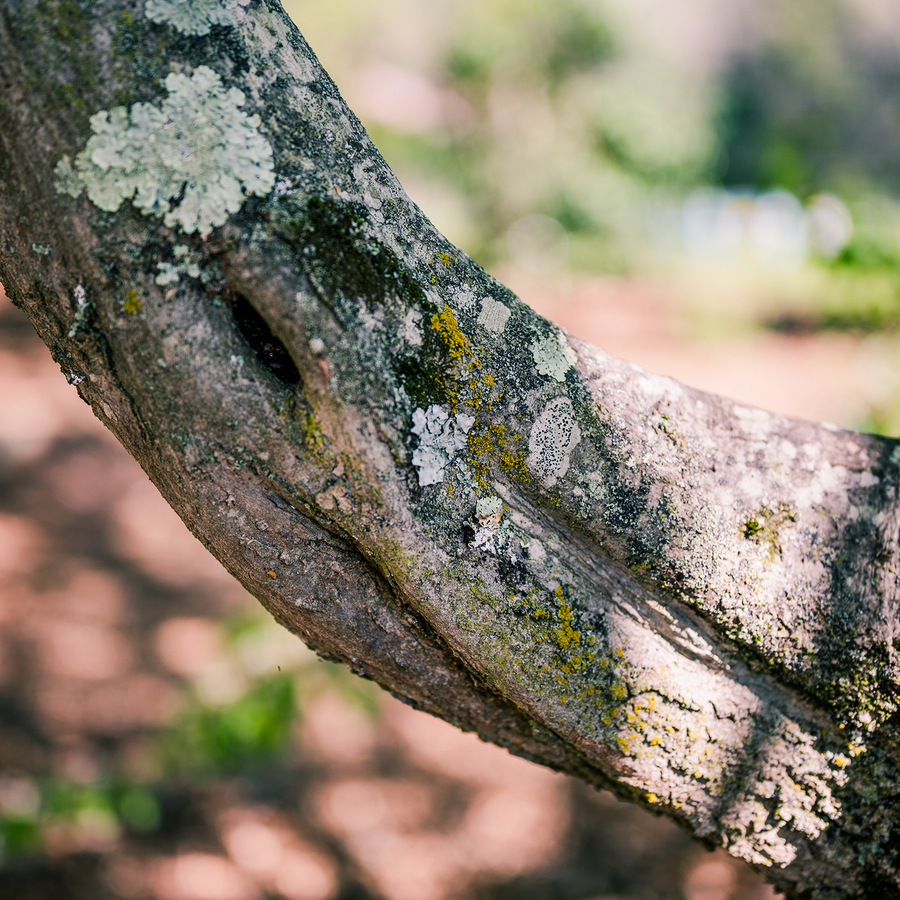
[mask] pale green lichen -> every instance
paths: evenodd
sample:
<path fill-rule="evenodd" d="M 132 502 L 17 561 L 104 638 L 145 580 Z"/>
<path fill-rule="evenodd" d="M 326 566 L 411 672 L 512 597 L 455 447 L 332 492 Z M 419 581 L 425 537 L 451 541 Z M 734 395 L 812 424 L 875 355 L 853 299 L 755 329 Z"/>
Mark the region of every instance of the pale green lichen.
<path fill-rule="evenodd" d="M 74 296 L 76 303 L 76 309 L 72 324 L 68 332 L 68 337 L 74 337 L 77 332 L 86 329 L 87 325 L 88 302 L 86 298 L 86 292 L 84 287 L 79 283 L 74 290 Z"/>
<path fill-rule="evenodd" d="M 150 20 L 158 24 L 170 24 L 182 33 L 195 36 L 207 35 L 213 25 L 233 26 L 242 21 L 246 13 L 245 9 L 251 0 L 146 0 L 145 13 Z"/>
<path fill-rule="evenodd" d="M 502 500 L 498 497 L 492 496 L 479 499 L 476 503 L 475 514 L 475 518 L 480 521 L 486 519 L 493 518 L 502 511 Z"/>
<path fill-rule="evenodd" d="M 539 374 L 550 377 L 560 382 L 564 382 L 567 373 L 577 360 L 576 355 L 568 343 L 564 334 L 560 333 L 553 333 L 546 337 L 537 339 L 531 346 L 531 350 L 535 365 Z"/>
<path fill-rule="evenodd" d="M 72 167 L 65 158 L 57 167 L 58 189 L 75 196 L 84 188 L 95 205 L 112 213 L 127 199 L 146 215 L 162 215 L 166 226 L 180 226 L 185 233 L 206 233 L 223 224 L 231 214 L 239 210 L 247 194 L 265 195 L 275 185 L 271 146 L 258 130 L 259 118 L 240 111 L 245 95 L 235 87 L 225 91 L 218 75 L 206 66 L 199 66 L 192 77 L 173 73 L 164 81 L 170 94 L 159 108 L 147 103 L 98 112 L 89 120 L 94 133 Z"/>
<path fill-rule="evenodd" d="M 508 551 L 504 554 L 513 562 L 516 557 L 510 546 L 505 527 L 501 527 L 503 516 L 503 502 L 499 497 L 490 496 L 479 499 L 476 503 L 472 524 L 474 531 L 473 536 L 469 544 L 471 548 L 499 555 L 504 551 Z"/>
<path fill-rule="evenodd" d="M 176 283 L 184 275 L 193 278 L 201 278 L 201 270 L 199 264 L 199 255 L 192 251 L 186 245 L 176 245 L 173 250 L 173 255 L 176 259 L 176 263 L 164 262 L 157 263 L 158 274 L 155 279 L 156 285 L 165 286 Z"/>

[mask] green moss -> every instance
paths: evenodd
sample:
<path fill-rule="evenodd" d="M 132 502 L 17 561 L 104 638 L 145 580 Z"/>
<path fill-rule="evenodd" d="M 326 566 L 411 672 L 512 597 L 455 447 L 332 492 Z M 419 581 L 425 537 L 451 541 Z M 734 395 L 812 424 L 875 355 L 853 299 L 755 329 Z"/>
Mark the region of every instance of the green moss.
<path fill-rule="evenodd" d="M 170 69 L 172 35 L 168 29 L 154 28 L 143 15 L 135 17 L 125 9 L 118 18 L 111 44 L 113 71 L 122 86 L 117 86 L 113 96 L 116 105 L 127 105 L 137 101 L 154 101 L 164 96 L 162 84 Z"/>
<path fill-rule="evenodd" d="M 763 525 L 761 525 L 757 519 L 749 519 L 744 523 L 743 535 L 745 539 L 750 539 L 754 537 L 763 530 Z"/>
<path fill-rule="evenodd" d="M 424 293 L 395 254 L 375 240 L 368 227 L 369 210 L 361 203 L 310 196 L 300 216 L 288 218 L 283 215 L 276 217 L 274 227 L 277 236 L 297 253 L 298 261 L 322 299 L 343 323 L 347 323 L 358 314 L 358 303 L 361 299 L 369 308 L 379 308 L 394 299 L 400 299 L 406 308 L 424 305 Z"/>
<path fill-rule="evenodd" d="M 55 0 L 40 0 L 36 9 L 37 14 L 45 25 L 47 32 L 60 47 L 69 47 L 86 46 L 92 39 L 90 18 L 88 13 L 93 4 L 90 0 Z"/>
<path fill-rule="evenodd" d="M 43 98 L 48 109 L 64 106 L 79 124 L 79 120 L 86 120 L 95 111 L 88 98 L 102 84 L 93 44 L 91 9 L 94 4 L 87 0 L 40 0 L 28 14 L 22 15 L 14 25 L 20 29 L 20 38 L 25 46 L 39 47 L 45 71 L 56 73 L 54 78 L 30 78 L 24 86 L 29 95 Z"/>
<path fill-rule="evenodd" d="M 781 555 L 781 534 L 784 529 L 793 525 L 796 520 L 795 514 L 787 503 L 782 502 L 773 508 L 763 507 L 753 516 L 744 522 L 742 530 L 743 538 L 767 547 L 769 561 Z"/>
<path fill-rule="evenodd" d="M 302 426 L 304 433 L 304 446 L 321 465 L 327 466 L 332 462 L 329 442 L 311 410 L 304 412 Z"/>
<path fill-rule="evenodd" d="M 427 409 L 432 404 L 450 404 L 450 389 L 452 385 L 451 361 L 442 342 L 431 332 L 427 330 L 423 336 L 423 345 L 410 353 L 394 357 L 391 362 L 392 368 L 400 384 L 410 398 L 415 408 Z"/>

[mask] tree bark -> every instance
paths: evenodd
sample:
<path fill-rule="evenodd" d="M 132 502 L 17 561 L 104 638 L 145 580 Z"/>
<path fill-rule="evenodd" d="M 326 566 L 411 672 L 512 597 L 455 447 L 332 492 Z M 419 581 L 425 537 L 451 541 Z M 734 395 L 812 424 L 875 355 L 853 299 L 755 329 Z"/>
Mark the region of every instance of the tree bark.
<path fill-rule="evenodd" d="M 793 898 L 900 898 L 900 781 L 898 777 L 898 561 L 900 445 L 893 440 L 766 413 L 682 386 L 575 340 L 534 313 L 438 233 L 405 193 L 277 0 L 209 0 L 186 7 L 173 0 L 0 0 L 0 279 L 86 402 L 134 456 L 195 535 L 293 633 L 414 705 L 531 759 L 594 783 L 681 823 L 698 838 L 750 861 Z M 162 190 L 156 165 L 174 147 L 179 155 Z"/>

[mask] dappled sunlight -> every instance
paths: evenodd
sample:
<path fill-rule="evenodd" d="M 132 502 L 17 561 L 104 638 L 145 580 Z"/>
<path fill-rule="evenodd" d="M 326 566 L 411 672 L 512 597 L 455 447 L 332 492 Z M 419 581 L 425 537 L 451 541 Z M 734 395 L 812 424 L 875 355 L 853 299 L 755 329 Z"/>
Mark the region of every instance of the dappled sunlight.
<path fill-rule="evenodd" d="M 194 852 L 159 861 L 152 878 L 152 888 L 159 900 L 258 900 L 261 896 L 259 889 L 250 879 L 246 878 L 236 866 L 225 858 L 208 854 Z"/>
<path fill-rule="evenodd" d="M 664 282 L 651 277 L 644 281 L 576 276 L 555 281 L 522 271 L 503 269 L 499 276 L 537 311 L 559 323 L 573 335 L 659 374 L 666 375 L 686 384 L 763 408 L 809 419 L 829 421 L 849 427 L 864 426 L 871 409 L 889 407 L 895 402 L 896 386 L 900 381 L 900 341 L 895 334 L 868 336 L 831 332 L 809 333 L 784 333 L 760 331 L 747 327 L 743 294 L 747 291 L 747 284 L 731 289 L 726 278 L 707 281 L 702 274 L 690 269 Z M 722 298 L 723 313 L 705 327 L 699 314 L 685 314 L 678 298 L 690 292 L 693 303 L 702 303 L 707 296 Z M 732 328 L 726 327 L 733 309 Z"/>
<path fill-rule="evenodd" d="M 219 630 L 210 620 L 199 617 L 174 617 L 163 622 L 157 629 L 154 643 L 155 649 L 164 666 L 175 674 L 185 676 L 196 676 L 220 658 L 224 650 Z"/>

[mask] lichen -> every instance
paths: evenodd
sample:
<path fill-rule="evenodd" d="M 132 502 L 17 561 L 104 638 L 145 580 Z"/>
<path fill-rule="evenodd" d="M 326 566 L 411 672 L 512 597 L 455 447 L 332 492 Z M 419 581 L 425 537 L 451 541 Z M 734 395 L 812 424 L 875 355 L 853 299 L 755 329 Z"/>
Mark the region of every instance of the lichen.
<path fill-rule="evenodd" d="M 499 524 L 499 517 L 502 511 L 502 502 L 500 498 L 495 496 L 481 498 L 476 502 L 475 513 L 475 518 L 480 522 L 487 520 L 496 520 L 496 524 Z"/>
<path fill-rule="evenodd" d="M 247 194 L 266 195 L 274 184 L 271 146 L 258 130 L 259 117 L 247 115 L 238 108 L 244 103 L 244 94 L 236 88 L 225 90 L 218 75 L 206 66 L 200 66 L 191 78 L 172 72 L 164 83 L 170 93 L 160 108 L 145 102 L 98 112 L 90 120 L 93 135 L 71 166 L 66 158 L 57 166 L 58 190 L 76 196 L 85 188 L 91 201 L 104 210 L 114 212 L 128 199 L 146 215 L 162 215 L 166 226 L 180 226 L 185 233 L 208 233 L 240 209 Z"/>
<path fill-rule="evenodd" d="M 404 319 L 401 335 L 406 342 L 415 347 L 421 347 L 423 342 L 421 330 L 418 327 L 421 321 L 421 312 L 415 309 L 410 309 L 407 313 Z"/>
<path fill-rule="evenodd" d="M 234 26 L 244 19 L 250 0 L 146 0 L 145 13 L 150 20 L 158 24 L 170 24 L 182 33 L 195 36 L 207 35 L 213 25 Z"/>
<path fill-rule="evenodd" d="M 531 346 L 532 356 L 537 370 L 539 374 L 552 378 L 560 382 L 564 382 L 568 371 L 572 368 L 577 359 L 575 353 L 569 345 L 564 334 L 555 332 L 546 337 L 536 339 Z"/>
<path fill-rule="evenodd" d="M 461 413 L 451 417 L 443 407 L 433 404 L 426 410 L 416 409 L 413 415 L 413 425 L 412 432 L 419 437 L 419 447 L 413 452 L 412 461 L 418 470 L 418 479 L 420 487 L 443 482 L 445 469 L 466 444 L 468 432 L 474 423 L 474 418 Z"/>
<path fill-rule="evenodd" d="M 529 439 L 529 455 L 527 461 L 528 466 L 539 478 L 546 488 L 552 487 L 569 469 L 571 452 L 581 440 L 581 431 L 575 419 L 574 409 L 570 400 L 566 397 L 556 397 L 548 403 L 532 427 Z"/>
<path fill-rule="evenodd" d="M 86 328 L 87 324 L 88 300 L 87 302 L 85 288 L 79 283 L 74 289 L 74 296 L 76 303 L 76 309 L 72 324 L 68 333 L 68 337 L 74 337 L 77 332 Z"/>
<path fill-rule="evenodd" d="M 479 499 L 476 503 L 472 524 L 474 531 L 473 536 L 469 544 L 472 549 L 482 550 L 498 556 L 508 545 L 507 535 L 501 525 L 503 517 L 503 502 L 499 497 L 490 496 Z"/>
<path fill-rule="evenodd" d="M 552 635 L 555 642 L 562 650 L 570 649 L 579 645 L 581 641 L 581 633 L 573 627 L 573 608 L 565 601 L 562 587 L 557 587 L 554 592 L 559 604 L 557 616 L 560 625 L 552 630 Z"/>
<path fill-rule="evenodd" d="M 142 302 L 139 297 L 136 289 L 131 289 L 128 293 L 123 305 L 124 311 L 129 315 L 135 315 L 141 311 L 142 307 Z"/>
<path fill-rule="evenodd" d="M 459 325 L 449 306 L 445 305 L 443 310 L 431 316 L 431 326 L 441 337 L 446 345 L 451 356 L 454 360 L 461 361 L 472 355 L 472 348 L 467 338 L 460 329 Z"/>
<path fill-rule="evenodd" d="M 504 304 L 490 297 L 486 297 L 482 303 L 480 314 L 477 319 L 477 323 L 488 330 L 498 334 L 502 333 L 511 315 L 511 310 Z"/>
<path fill-rule="evenodd" d="M 787 866 L 796 857 L 797 847 L 782 833 L 786 828 L 814 839 L 832 822 L 840 818 L 842 804 L 833 796 L 832 785 L 842 786 L 847 780 L 845 769 L 849 763 L 839 754 L 823 753 L 816 748 L 816 739 L 788 718 L 781 718 L 758 752 L 757 768 L 746 789 L 742 791 L 722 818 L 724 843 L 729 852 L 757 865 Z"/>
<path fill-rule="evenodd" d="M 173 256 L 177 259 L 175 263 L 163 262 L 156 263 L 159 273 L 154 280 L 159 286 L 166 286 L 176 283 L 184 275 L 193 278 L 201 278 L 201 270 L 199 264 L 199 255 L 194 252 L 186 245 L 176 245 L 173 249 Z"/>

